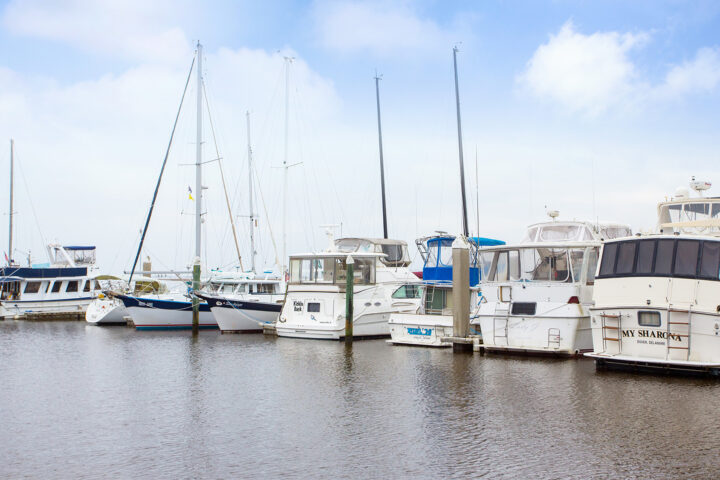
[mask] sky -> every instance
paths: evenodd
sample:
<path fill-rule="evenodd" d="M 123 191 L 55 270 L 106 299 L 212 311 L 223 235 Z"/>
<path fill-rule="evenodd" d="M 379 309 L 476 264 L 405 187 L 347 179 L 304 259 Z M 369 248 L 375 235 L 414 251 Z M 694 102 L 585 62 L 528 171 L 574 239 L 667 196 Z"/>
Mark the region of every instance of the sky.
<path fill-rule="evenodd" d="M 250 117 L 258 269 L 272 269 L 287 254 L 317 251 L 327 247 L 326 229 L 343 236 L 382 237 L 375 75 L 379 76 L 389 236 L 406 241 L 417 263 L 414 239 L 437 231 L 461 232 L 460 184 L 452 50 L 456 45 L 470 232 L 511 242 L 520 241 L 528 224 L 546 220 L 546 210 L 559 210 L 561 219 L 618 221 L 643 231 L 655 228 L 656 205 L 692 178 L 720 182 L 720 3 L 712 1 L 391 1 L 206 1 L 9 0 L 0 4 L 0 139 L 0 184 L 9 185 L 9 139 L 15 140 L 14 259 L 45 262 L 45 243 L 97 245 L 101 270 L 117 274 L 131 267 L 198 40 L 202 43 L 206 105 L 203 109 L 203 261 L 207 267 L 230 269 L 238 264 L 219 168 L 222 164 L 244 268 L 250 268 L 247 111 Z M 195 184 L 197 81 L 192 74 L 142 255 L 152 258 L 154 269 L 185 269 L 194 257 Z M 283 202 L 283 161 L 287 150 L 287 200 Z M 10 206 L 0 207 L 7 221 Z M 285 140 L 287 87 L 287 148 Z"/>

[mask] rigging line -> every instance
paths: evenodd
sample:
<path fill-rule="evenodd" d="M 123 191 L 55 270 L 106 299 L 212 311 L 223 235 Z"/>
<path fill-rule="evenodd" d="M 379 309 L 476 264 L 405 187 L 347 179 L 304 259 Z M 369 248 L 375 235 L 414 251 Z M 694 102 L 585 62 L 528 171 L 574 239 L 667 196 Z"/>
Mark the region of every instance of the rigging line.
<path fill-rule="evenodd" d="M 278 258 L 277 247 L 271 226 L 270 218 L 267 210 L 263 194 L 261 189 L 258 189 L 265 214 L 266 221 L 275 254 L 275 265 L 280 265 Z M 252 172 L 254 173 L 257 181 L 257 172 Z"/>
<path fill-rule="evenodd" d="M 185 96 L 190 80 L 193 68 L 195 64 L 195 58 L 193 58 L 187 78 L 186 82 L 171 133 L 168 145 L 156 186 L 149 211 L 140 241 L 138 249 L 131 271 L 128 283 L 131 283 L 134 272 L 142 249 L 149 224 L 152 215 L 159 189 L 170 151 L 175 132 L 177 126 Z"/>
<path fill-rule="evenodd" d="M 40 227 L 40 223 L 37 216 L 29 189 L 24 173 L 24 169 L 22 167 L 22 163 L 16 161 L 16 163 L 20 172 L 26 191 L 35 222 L 42 242 L 43 246 L 47 246 L 47 243 Z M 50 258 L 50 254 L 46 247 L 44 249 L 50 263 L 52 263 L 52 258 Z M 8 255 L 12 255 L 11 251 Z"/>
<path fill-rule="evenodd" d="M 244 270 L 234 222 L 226 185 L 222 164 L 222 159 L 219 152 L 211 113 L 209 104 L 204 80 L 203 79 L 202 86 L 203 92 L 205 99 L 206 108 L 208 112 L 209 123 L 211 128 L 212 135 L 218 161 L 219 169 L 229 217 L 234 240 L 239 264 L 241 270 Z M 200 195 L 200 191 L 196 194 Z"/>

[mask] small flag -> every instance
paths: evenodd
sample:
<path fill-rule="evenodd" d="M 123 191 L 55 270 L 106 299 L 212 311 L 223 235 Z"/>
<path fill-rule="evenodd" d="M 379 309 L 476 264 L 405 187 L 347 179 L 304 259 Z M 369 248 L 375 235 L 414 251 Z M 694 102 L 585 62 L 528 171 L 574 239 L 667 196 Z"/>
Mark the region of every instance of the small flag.
<path fill-rule="evenodd" d="M 194 200 L 192 194 L 192 190 L 190 186 L 188 186 L 188 194 L 189 200 Z"/>
<path fill-rule="evenodd" d="M 9 259 L 7 253 L 4 252 L 4 256 L 7 263 L 8 262 L 9 264 Z"/>

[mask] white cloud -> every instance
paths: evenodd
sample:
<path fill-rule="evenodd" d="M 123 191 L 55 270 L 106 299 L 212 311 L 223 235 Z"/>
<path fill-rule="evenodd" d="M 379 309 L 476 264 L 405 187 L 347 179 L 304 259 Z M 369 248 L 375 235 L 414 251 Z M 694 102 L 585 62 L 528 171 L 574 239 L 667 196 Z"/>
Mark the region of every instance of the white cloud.
<path fill-rule="evenodd" d="M 141 61 L 177 61 L 187 56 L 192 47 L 181 29 L 171 23 L 186 2 L 166 0 L 149 1 L 137 0 L 61 0 L 49 2 L 41 0 L 12 0 L 3 10 L 2 25 L 13 34 L 47 39 L 62 42 L 86 51 Z"/>
<path fill-rule="evenodd" d="M 655 84 L 642 78 L 631 56 L 633 50 L 641 48 L 649 39 L 649 35 L 641 33 L 598 32 L 588 35 L 577 32 L 572 22 L 567 21 L 556 35 L 551 35 L 548 42 L 538 47 L 522 73 L 517 78 L 518 84 L 537 98 L 554 102 L 567 111 L 593 116 L 614 108 L 645 107 L 652 103 L 663 102 L 694 94 L 711 92 L 720 84 L 720 47 L 700 48 L 692 60 L 670 67 L 663 81 Z"/>
<path fill-rule="evenodd" d="M 445 48 L 460 40 L 455 33 L 444 29 L 432 20 L 423 18 L 406 3 L 341 1 L 337 2 L 322 1 L 315 4 L 316 27 L 320 42 L 327 48 L 344 51 L 369 50 L 377 54 L 405 54 L 413 50 L 427 51 Z"/>
<path fill-rule="evenodd" d="M 649 38 L 644 34 L 638 34 L 607 32 L 584 35 L 576 31 L 571 21 L 565 23 L 556 35 L 551 35 L 549 41 L 537 49 L 528 63 L 525 71 L 518 77 L 518 81 L 534 95 L 555 101 L 570 111 L 594 115 L 625 100 L 637 81 L 636 69 L 629 56 L 631 50 L 643 44 Z"/>
<path fill-rule="evenodd" d="M 664 85 L 661 85 L 658 89 L 659 94 L 667 96 L 677 96 L 690 93 L 712 91 L 720 82 L 720 48 L 706 48 L 699 49 L 694 59 L 672 68 L 667 74 Z"/>

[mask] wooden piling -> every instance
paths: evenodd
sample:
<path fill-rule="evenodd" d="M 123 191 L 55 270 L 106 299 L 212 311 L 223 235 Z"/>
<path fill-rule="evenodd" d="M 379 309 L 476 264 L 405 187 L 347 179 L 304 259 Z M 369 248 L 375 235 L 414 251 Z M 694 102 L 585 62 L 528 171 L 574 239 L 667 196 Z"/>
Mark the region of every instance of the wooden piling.
<path fill-rule="evenodd" d="M 345 327 L 345 340 L 346 344 L 353 342 L 353 304 L 354 282 L 354 260 L 351 255 L 348 255 L 346 262 L 347 271 L 346 284 L 346 304 Z"/>
<path fill-rule="evenodd" d="M 452 294 L 453 304 L 453 352 L 472 352 L 473 343 L 469 336 L 470 298 L 469 271 L 469 249 L 464 237 L 458 236 L 452 244 L 453 282 Z"/>

